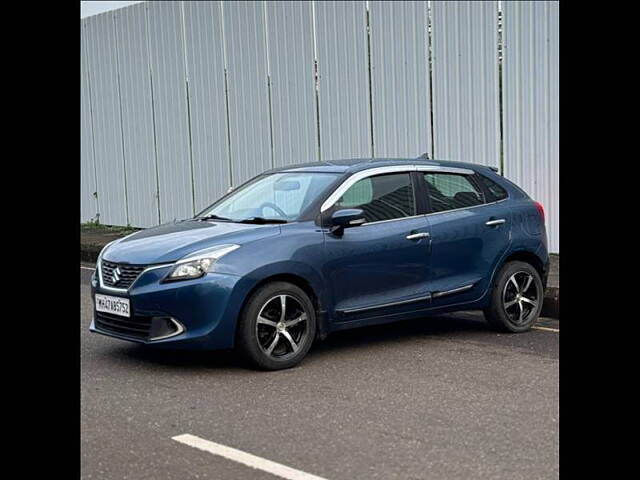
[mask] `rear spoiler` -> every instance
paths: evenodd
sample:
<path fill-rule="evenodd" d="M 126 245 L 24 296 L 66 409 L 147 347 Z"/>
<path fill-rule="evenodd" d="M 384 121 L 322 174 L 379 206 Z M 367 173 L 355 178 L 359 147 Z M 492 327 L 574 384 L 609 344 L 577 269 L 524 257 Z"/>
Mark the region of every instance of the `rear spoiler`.
<path fill-rule="evenodd" d="M 489 166 L 488 168 L 497 173 L 499 172 L 499 169 L 497 167 Z"/>

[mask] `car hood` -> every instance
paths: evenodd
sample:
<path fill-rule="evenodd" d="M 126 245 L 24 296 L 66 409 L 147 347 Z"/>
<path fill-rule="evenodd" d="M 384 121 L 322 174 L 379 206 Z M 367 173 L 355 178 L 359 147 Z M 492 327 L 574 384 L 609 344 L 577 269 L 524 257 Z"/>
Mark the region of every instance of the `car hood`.
<path fill-rule="evenodd" d="M 186 220 L 161 225 L 140 231 L 116 241 L 103 251 L 103 258 L 111 262 L 135 264 L 156 264 L 173 262 L 193 252 L 218 245 L 231 243 L 241 245 L 268 237 L 278 235 L 280 231 L 280 226 L 272 224 L 260 225 L 193 220 Z"/>

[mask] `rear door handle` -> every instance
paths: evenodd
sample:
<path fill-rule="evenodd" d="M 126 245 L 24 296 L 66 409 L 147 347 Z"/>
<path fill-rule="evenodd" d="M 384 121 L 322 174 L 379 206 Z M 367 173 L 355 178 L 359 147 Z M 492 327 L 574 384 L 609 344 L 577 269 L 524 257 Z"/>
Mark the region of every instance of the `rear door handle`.
<path fill-rule="evenodd" d="M 406 236 L 406 239 L 411 240 L 416 240 L 424 238 L 428 238 L 430 235 L 431 234 L 425 232 L 423 233 L 417 233 Z"/>
<path fill-rule="evenodd" d="M 491 220 L 486 222 L 485 225 L 489 226 L 493 226 L 497 225 L 504 224 L 506 220 L 504 219 L 498 219 L 494 220 Z"/>

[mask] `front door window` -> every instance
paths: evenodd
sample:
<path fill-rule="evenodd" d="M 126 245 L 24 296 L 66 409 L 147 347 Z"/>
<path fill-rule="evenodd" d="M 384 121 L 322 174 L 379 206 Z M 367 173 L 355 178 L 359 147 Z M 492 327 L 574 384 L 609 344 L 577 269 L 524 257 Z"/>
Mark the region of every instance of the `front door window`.
<path fill-rule="evenodd" d="M 334 205 L 334 209 L 353 208 L 363 209 L 367 223 L 394 219 L 412 216 L 416 215 L 416 209 L 413 190 L 409 173 L 398 173 L 374 176 L 365 178 L 352 185 Z"/>

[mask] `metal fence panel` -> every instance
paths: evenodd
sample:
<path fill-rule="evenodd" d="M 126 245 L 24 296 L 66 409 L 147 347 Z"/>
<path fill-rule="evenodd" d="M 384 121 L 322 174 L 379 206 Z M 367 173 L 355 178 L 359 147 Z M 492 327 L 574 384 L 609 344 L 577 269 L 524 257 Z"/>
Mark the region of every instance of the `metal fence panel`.
<path fill-rule="evenodd" d="M 426 152 L 431 153 L 431 137 L 429 85 L 427 5 L 426 1 L 397 2 L 393 1 L 376 1 L 370 3 L 371 59 L 374 155 L 378 157 L 416 157 Z"/>
<path fill-rule="evenodd" d="M 159 223 L 159 212 L 154 135 L 152 98 L 146 23 L 146 11 L 144 3 L 114 11 L 116 33 L 122 116 L 123 145 L 127 183 L 127 201 L 130 225 L 138 227 L 148 227 Z"/>
<path fill-rule="evenodd" d="M 368 58 L 365 1 L 315 2 L 315 24 L 319 78 L 320 156 L 324 160 L 343 158 L 367 157 L 372 155 L 372 137 L 370 121 L 370 110 Z"/>
<path fill-rule="evenodd" d="M 495 166 L 500 165 L 500 131 L 497 2 L 432 2 L 432 86 L 428 72 L 425 2 L 370 2 L 370 33 L 368 37 L 365 2 L 149 2 L 81 20 L 81 221 L 97 218 L 104 224 L 145 226 L 191 215 L 234 186 L 271 167 L 309 160 L 379 156 L 414 156 L 433 149 L 436 158 L 460 160 Z M 558 1 L 503 2 L 503 173 L 545 205 L 551 252 L 559 251 Z M 313 72 L 314 50 L 319 70 Z"/>
<path fill-rule="evenodd" d="M 520 186 L 533 198 L 541 202 L 545 208 L 550 251 L 559 253 L 559 90 L 559 3 L 554 1 L 518 2 L 503 2 L 504 16 L 504 75 L 503 79 L 504 97 L 504 175 Z"/>
<path fill-rule="evenodd" d="M 268 57 L 270 76 L 274 157 L 274 166 L 280 166 L 318 160 L 316 99 L 315 94 L 313 29 L 312 6 L 311 2 L 279 1 L 266 3 L 268 42 Z"/>
<path fill-rule="evenodd" d="M 237 186 L 259 173 L 272 167 L 271 134 L 267 80 L 266 39 L 263 2 L 247 1 L 223 2 L 224 25 L 228 78 L 229 123 L 231 141 L 232 179 L 233 185 Z"/>
<path fill-rule="evenodd" d="M 160 217 L 162 222 L 188 217 L 194 213 L 192 175 L 190 151 L 184 43 L 181 6 L 179 2 L 164 1 L 162 2 L 145 2 L 148 18 L 150 57 L 152 70 L 154 114 L 155 118 L 160 208 Z"/>
<path fill-rule="evenodd" d="M 91 101 L 97 189 L 100 209 L 99 222 L 109 225 L 126 225 L 128 222 L 126 210 L 126 191 L 123 154 L 117 64 L 113 12 L 109 12 L 87 18 L 85 25 L 88 74 L 91 87 Z"/>
<path fill-rule="evenodd" d="M 498 167 L 500 163 L 498 56 L 497 1 L 487 2 L 462 1 L 450 2 L 434 1 L 432 5 L 433 91 L 434 157 L 438 159 L 463 161 Z"/>
<path fill-rule="evenodd" d="M 84 32 L 86 21 L 82 20 L 80 25 L 81 41 L 81 61 L 80 120 L 81 146 L 80 153 L 81 157 L 80 167 L 81 183 L 80 188 L 81 192 L 80 205 L 81 209 L 80 214 L 81 222 L 86 222 L 95 219 L 98 209 L 97 199 L 94 193 L 96 192 L 95 171 L 93 148 L 93 134 L 91 112 L 90 88 L 89 83 L 86 61 L 86 43 L 84 39 L 85 32 Z"/>
<path fill-rule="evenodd" d="M 221 9 L 220 2 L 190 2 L 184 2 L 186 51 L 192 143 L 192 152 L 194 175 L 194 194 L 196 212 L 201 210 L 226 193 L 231 183 L 225 91 L 224 52 Z"/>

